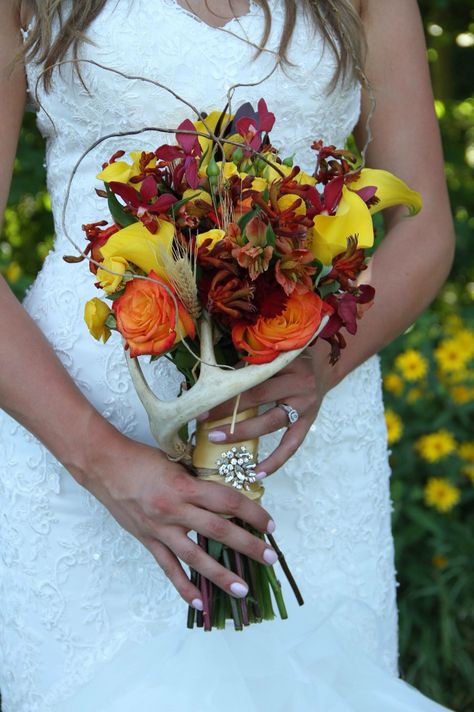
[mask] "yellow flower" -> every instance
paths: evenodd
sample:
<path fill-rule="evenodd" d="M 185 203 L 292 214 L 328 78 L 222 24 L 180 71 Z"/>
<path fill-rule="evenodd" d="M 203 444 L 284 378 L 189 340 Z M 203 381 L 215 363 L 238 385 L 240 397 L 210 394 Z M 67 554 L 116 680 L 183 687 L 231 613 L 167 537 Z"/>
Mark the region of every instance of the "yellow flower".
<path fill-rule="evenodd" d="M 347 251 L 347 241 L 350 236 L 357 236 L 357 243 L 359 248 L 368 248 L 373 245 L 374 233 L 372 218 L 370 211 L 358 194 L 344 186 L 342 192 L 342 196 L 335 215 L 318 215 L 314 218 L 313 227 L 309 229 L 307 234 L 308 246 L 315 258 L 328 265 L 332 263 L 333 258 L 338 254 Z"/>
<path fill-rule="evenodd" d="M 454 336 L 454 341 L 459 345 L 461 352 L 465 353 L 470 358 L 474 357 L 474 331 L 464 328 L 456 332 Z"/>
<path fill-rule="evenodd" d="M 381 169 L 372 169 L 364 168 L 361 172 L 360 177 L 354 182 L 350 184 L 351 189 L 358 190 L 370 186 L 376 186 L 377 190 L 375 196 L 379 201 L 370 208 L 372 215 L 384 209 L 397 205 L 407 205 L 410 215 L 415 215 L 422 209 L 422 199 L 419 193 L 410 189 L 406 183 L 389 172 Z"/>
<path fill-rule="evenodd" d="M 217 243 L 225 237 L 225 231 L 221 229 L 215 228 L 203 233 L 198 234 L 196 238 L 196 244 L 199 249 L 203 243 L 210 238 L 212 242 L 208 245 L 208 250 L 212 250 Z"/>
<path fill-rule="evenodd" d="M 460 444 L 458 452 L 461 458 L 474 465 L 474 442 L 465 442 Z"/>
<path fill-rule="evenodd" d="M 8 265 L 5 273 L 6 279 L 12 284 L 16 283 L 22 275 L 22 269 L 18 262 L 14 261 Z"/>
<path fill-rule="evenodd" d="M 112 294 L 118 290 L 122 282 L 123 276 L 129 267 L 129 264 L 127 260 L 119 256 L 115 256 L 104 259 L 97 271 L 97 279 L 101 286 L 107 294 Z"/>
<path fill-rule="evenodd" d="M 387 431 L 387 440 L 389 445 L 392 445 L 400 440 L 403 432 L 403 425 L 401 420 L 399 416 L 391 409 L 387 409 L 385 412 L 385 416 Z"/>
<path fill-rule="evenodd" d="M 406 397 L 407 403 L 412 404 L 419 400 L 424 394 L 423 390 L 419 388 L 411 388 L 408 392 Z"/>
<path fill-rule="evenodd" d="M 474 400 L 474 389 L 469 387 L 465 385 L 458 385 L 460 386 L 455 386 L 450 389 L 451 398 L 456 404 L 461 405 L 465 404 Z"/>
<path fill-rule="evenodd" d="M 171 255 L 171 250 L 174 234 L 174 227 L 169 221 L 158 219 L 159 226 L 157 231 L 154 235 L 140 222 L 134 223 L 112 235 L 100 250 L 104 259 L 120 257 L 132 263 L 148 274 L 153 270 L 161 277 L 166 278 L 166 271 L 162 254 Z"/>
<path fill-rule="evenodd" d="M 405 379 L 412 382 L 421 380 L 428 373 L 428 361 L 419 351 L 412 349 L 408 349 L 397 356 L 395 360 L 395 367 L 400 370 Z"/>
<path fill-rule="evenodd" d="M 447 373 L 464 369 L 471 356 L 468 349 L 462 347 L 461 343 L 455 338 L 450 338 L 442 341 L 434 352 L 435 357 L 442 372 Z"/>
<path fill-rule="evenodd" d="M 195 129 L 200 132 L 207 134 L 209 130 L 214 133 L 222 116 L 221 124 L 221 132 L 234 117 L 228 113 L 223 116 L 221 111 L 213 111 L 208 114 L 204 120 L 200 120 L 193 122 Z M 200 135 L 198 138 L 202 150 L 203 156 L 201 163 L 201 168 L 205 169 L 211 156 L 212 143 L 212 139 Z M 225 143 L 226 155 L 228 148 L 229 155 L 236 147 Z M 232 140 L 242 141 L 242 137 L 233 135 L 234 136 L 228 137 Z"/>
<path fill-rule="evenodd" d="M 474 464 L 469 464 L 471 465 L 466 465 L 462 467 L 462 471 L 470 480 L 473 485 L 474 485 Z"/>
<path fill-rule="evenodd" d="M 415 444 L 415 448 L 421 457 L 427 461 L 433 463 L 438 461 L 450 454 L 456 451 L 456 442 L 452 434 L 444 429 L 439 431 L 420 437 Z"/>
<path fill-rule="evenodd" d="M 461 491 L 456 487 L 450 484 L 448 480 L 444 478 L 430 478 L 427 483 L 424 490 L 425 499 L 425 503 L 429 506 L 436 508 L 440 512 L 445 513 L 451 510 L 459 502 L 461 495 Z"/>
<path fill-rule="evenodd" d="M 96 297 L 86 302 L 84 310 L 84 319 L 92 336 L 97 340 L 102 339 L 105 344 L 111 335 L 110 329 L 105 324 L 107 317 L 112 313 L 107 304 Z"/>
<path fill-rule="evenodd" d="M 432 562 L 435 567 L 441 570 L 445 568 L 448 564 L 448 560 L 447 557 L 441 554 L 435 554 L 432 558 Z"/>
<path fill-rule="evenodd" d="M 399 396 L 403 393 L 404 386 L 402 378 L 398 374 L 391 372 L 384 376 L 383 383 L 386 390 L 392 393 L 397 396 Z"/>
<path fill-rule="evenodd" d="M 142 154 L 142 151 L 134 151 L 129 154 L 132 159 L 132 163 L 131 164 L 124 161 L 117 161 L 109 165 L 96 176 L 96 178 L 107 183 L 114 182 L 128 183 L 130 179 L 141 174 L 140 165 L 139 165 Z M 152 159 L 148 165 L 150 167 L 154 167 L 156 164 L 156 159 Z M 136 187 L 137 184 L 132 184 Z"/>

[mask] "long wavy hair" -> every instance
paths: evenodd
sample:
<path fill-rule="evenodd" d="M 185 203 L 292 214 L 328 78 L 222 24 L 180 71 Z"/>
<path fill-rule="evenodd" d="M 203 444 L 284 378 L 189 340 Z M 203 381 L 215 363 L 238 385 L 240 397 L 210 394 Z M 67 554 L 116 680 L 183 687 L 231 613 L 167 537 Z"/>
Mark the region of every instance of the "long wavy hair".
<path fill-rule="evenodd" d="M 288 62 L 287 51 L 295 25 L 298 7 L 303 9 L 332 49 L 337 59 L 337 66 L 332 82 L 333 88 L 341 78 L 351 74 L 359 80 L 364 81 L 364 68 L 366 52 L 366 43 L 362 23 L 350 0 L 282 0 L 285 8 L 284 24 L 279 44 L 278 53 L 283 62 Z M 70 14 L 64 14 L 63 0 L 17 0 L 19 6 L 25 3 L 32 10 L 35 22 L 24 47 L 25 57 L 42 63 L 46 69 L 44 76 L 44 82 L 46 89 L 50 87 L 52 72 L 55 65 L 63 59 L 67 51 L 72 48 L 73 57 L 77 59 L 80 43 L 87 41 L 86 32 L 89 25 L 99 15 L 108 0 L 73 0 Z M 272 16 L 268 0 L 254 0 L 263 10 L 265 20 L 261 42 L 256 54 L 260 54 L 267 42 L 271 31 Z M 59 32 L 53 35 L 52 28 L 54 19 L 59 20 Z"/>

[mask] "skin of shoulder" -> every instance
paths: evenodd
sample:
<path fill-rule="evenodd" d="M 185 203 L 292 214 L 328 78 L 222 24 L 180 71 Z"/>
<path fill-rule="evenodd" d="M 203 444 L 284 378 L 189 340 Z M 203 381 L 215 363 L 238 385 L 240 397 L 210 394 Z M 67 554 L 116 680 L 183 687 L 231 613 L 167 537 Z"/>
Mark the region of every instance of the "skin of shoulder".
<path fill-rule="evenodd" d="M 0 94 L 2 98 L 0 105 L 0 164 L 2 168 L 0 172 L 0 215 L 3 215 L 8 195 L 18 139 L 26 98 L 26 83 L 24 67 L 21 61 L 17 59 L 21 46 L 20 18 L 16 7 L 12 1 L 8 1 L 0 3 Z"/>
<path fill-rule="evenodd" d="M 361 0 L 361 11 L 368 42 L 368 56 L 366 73 L 376 101 L 376 108 L 370 122 L 373 137 L 367 152 L 367 164 L 374 168 L 383 168 L 394 173 L 423 195 L 424 206 L 419 219 L 434 228 L 433 240 L 449 239 L 452 229 L 451 215 L 444 174 L 444 167 L 439 129 L 434 109 L 434 101 L 427 59 L 423 26 L 416 0 Z M 364 91 L 361 117 L 355 133 L 359 146 L 364 145 L 366 139 L 365 126 L 370 110 L 370 95 Z M 399 220 L 402 210 L 393 208 L 386 216 L 388 227 Z"/>

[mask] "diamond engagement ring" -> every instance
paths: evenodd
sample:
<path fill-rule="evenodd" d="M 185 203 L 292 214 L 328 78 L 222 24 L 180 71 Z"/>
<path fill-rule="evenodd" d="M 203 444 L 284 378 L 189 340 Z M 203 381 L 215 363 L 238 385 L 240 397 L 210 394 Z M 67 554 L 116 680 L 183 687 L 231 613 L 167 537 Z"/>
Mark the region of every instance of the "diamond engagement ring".
<path fill-rule="evenodd" d="M 280 403 L 276 405 L 285 411 L 288 417 L 289 425 L 291 425 L 297 422 L 299 418 L 299 414 L 298 411 L 289 405 L 284 403 Z"/>

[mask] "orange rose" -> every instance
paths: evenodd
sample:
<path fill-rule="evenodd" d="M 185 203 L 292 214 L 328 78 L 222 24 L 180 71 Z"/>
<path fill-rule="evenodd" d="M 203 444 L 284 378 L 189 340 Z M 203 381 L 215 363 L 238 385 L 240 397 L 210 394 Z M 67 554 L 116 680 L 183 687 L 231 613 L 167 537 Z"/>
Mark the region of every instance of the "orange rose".
<path fill-rule="evenodd" d="M 293 293 L 289 298 L 284 311 L 278 316 L 270 318 L 259 317 L 256 323 L 251 325 L 243 322 L 237 323 L 232 330 L 232 339 L 236 348 L 247 353 L 243 360 L 250 363 L 266 363 L 275 359 L 281 352 L 301 348 L 310 341 L 311 337 L 316 331 L 324 315 L 333 309 L 324 303 L 317 294 L 309 291 L 303 294 Z"/>
<path fill-rule="evenodd" d="M 195 326 L 193 320 L 176 297 L 179 319 L 179 329 L 177 334 L 175 323 L 176 319 L 176 305 L 169 292 L 171 288 L 165 281 L 161 280 L 155 272 L 151 271 L 148 276 L 158 281 L 156 282 L 140 279 L 133 279 L 127 283 L 124 294 L 113 302 L 112 306 L 117 320 L 117 328 L 124 338 L 130 350 L 131 357 L 142 355 L 159 355 L 164 353 L 183 337 L 187 335 L 194 339 L 195 333 Z"/>

